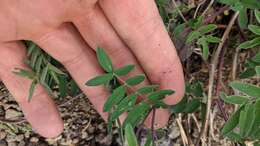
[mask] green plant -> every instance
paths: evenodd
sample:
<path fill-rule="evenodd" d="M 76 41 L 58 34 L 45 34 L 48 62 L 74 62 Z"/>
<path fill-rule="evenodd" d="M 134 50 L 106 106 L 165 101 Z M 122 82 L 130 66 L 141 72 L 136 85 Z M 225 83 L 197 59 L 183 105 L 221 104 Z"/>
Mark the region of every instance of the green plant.
<path fill-rule="evenodd" d="M 253 142 L 256 146 L 256 144 L 260 144 L 259 140 L 260 138 L 260 88 L 254 85 L 240 82 L 236 81 L 230 83 L 230 86 L 235 90 L 240 92 L 242 94 L 238 95 L 234 95 L 228 96 L 224 93 L 220 94 L 222 98 L 226 103 L 235 104 L 239 106 L 238 110 L 235 111 L 226 123 L 221 131 L 223 135 L 228 137 L 229 138 L 233 141 L 239 142 L 242 143 Z"/>
<path fill-rule="evenodd" d="M 252 77 L 256 75 L 260 76 L 260 52 L 258 52 L 254 57 L 247 59 L 245 64 L 244 66 L 246 67 L 245 71 L 242 72 L 239 76 L 239 77 L 243 79 L 246 78 Z"/>
<path fill-rule="evenodd" d="M 124 81 L 121 77 L 126 75 L 134 69 L 134 65 L 127 65 L 117 69 L 114 68 L 111 60 L 104 50 L 99 47 L 96 52 L 98 61 L 100 65 L 106 73 L 95 77 L 86 82 L 86 86 L 93 86 L 104 85 L 108 84 L 113 80 L 117 80 L 120 84 L 119 86 L 112 90 L 112 94 L 107 99 L 104 105 L 103 111 L 109 113 L 108 124 L 108 128 L 110 132 L 113 124 L 117 122 L 120 126 L 119 129 L 123 129 L 127 128 L 127 125 L 131 125 L 131 127 L 136 127 L 143 123 L 143 122 L 151 111 L 157 108 L 168 108 L 169 106 L 163 102 L 164 97 L 175 93 L 171 90 L 158 90 L 158 85 L 150 85 L 142 87 L 135 89 L 135 86 L 139 84 L 145 80 L 145 75 L 142 74 L 131 77 Z M 126 118 L 121 125 L 119 118 L 123 113 L 128 113 Z M 137 98 L 139 98 L 142 100 L 137 103 Z M 132 93 L 126 94 L 128 89 Z"/>
<path fill-rule="evenodd" d="M 190 20 L 189 23 L 189 24 L 193 31 L 191 31 L 188 35 L 186 39 L 186 43 L 189 44 L 193 43 L 195 40 L 196 45 L 203 49 L 201 49 L 202 54 L 202 58 L 205 60 L 207 60 L 209 56 L 209 44 L 212 43 L 219 43 L 220 41 L 220 39 L 219 38 L 212 35 L 212 32 L 217 29 L 217 25 L 213 24 L 203 25 L 203 17 L 201 16 L 194 20 Z"/>
<path fill-rule="evenodd" d="M 58 91 L 60 96 L 63 97 L 70 95 L 75 96 L 79 90 L 76 84 L 67 73 L 64 72 L 63 69 L 62 65 L 46 53 L 41 49 L 34 43 L 30 41 L 25 41 L 25 45 L 27 46 L 27 59 L 25 62 L 29 67 L 30 65 L 31 70 L 22 69 L 18 68 L 14 71 L 14 73 L 20 76 L 25 77 L 32 80 L 32 82 L 29 91 L 28 100 L 30 101 L 32 97 L 34 91 L 37 84 L 42 84 L 48 92 L 52 95 L 54 87 L 58 85 Z"/>
<path fill-rule="evenodd" d="M 187 114 L 193 113 L 196 112 L 200 107 L 203 111 L 203 107 L 205 107 L 205 103 L 203 103 L 203 99 L 205 95 L 203 89 L 202 83 L 198 82 L 193 82 L 195 83 L 187 84 L 186 85 L 186 90 L 185 95 L 181 101 L 177 104 L 170 107 L 172 108 L 170 109 L 173 114 L 178 114 L 180 113 Z"/>
<path fill-rule="evenodd" d="M 260 4 L 258 0 L 219 0 L 219 2 L 230 6 L 232 10 L 237 11 L 239 11 L 239 16 L 238 20 L 240 27 L 245 28 L 247 27 L 248 21 L 248 10 L 252 10 L 256 9 L 254 10 L 260 9 Z"/>
<path fill-rule="evenodd" d="M 260 26 L 256 25 L 254 25 L 250 24 L 248 27 L 249 30 L 255 35 L 253 40 L 247 41 L 241 44 L 240 44 L 239 48 L 244 49 L 254 48 L 258 46 L 260 46 Z M 257 10 L 254 11 L 254 12 L 256 19 L 260 25 L 260 12 Z"/>

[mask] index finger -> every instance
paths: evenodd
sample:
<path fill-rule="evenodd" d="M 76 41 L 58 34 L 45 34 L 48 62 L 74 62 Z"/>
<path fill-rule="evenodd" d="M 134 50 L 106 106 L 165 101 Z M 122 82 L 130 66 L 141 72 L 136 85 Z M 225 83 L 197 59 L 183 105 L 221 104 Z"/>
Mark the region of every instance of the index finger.
<path fill-rule="evenodd" d="M 152 0 L 125 0 L 121 1 L 115 0 L 100 0 L 99 2 L 105 14 L 120 36 L 131 49 L 141 64 L 149 78 L 151 82 L 155 83 L 159 83 L 163 89 L 172 89 L 176 91 L 174 95 L 165 99 L 166 104 L 176 104 L 182 97 L 184 93 L 184 79 L 183 74 L 182 67 L 175 48 L 165 28 L 161 18 L 158 12 L 155 2 Z"/>

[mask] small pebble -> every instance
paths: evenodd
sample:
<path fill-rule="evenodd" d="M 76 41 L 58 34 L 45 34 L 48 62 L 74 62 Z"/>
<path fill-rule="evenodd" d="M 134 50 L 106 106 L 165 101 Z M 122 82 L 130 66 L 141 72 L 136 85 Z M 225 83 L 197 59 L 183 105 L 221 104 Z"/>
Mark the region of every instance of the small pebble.
<path fill-rule="evenodd" d="M 31 137 L 30 140 L 30 142 L 36 143 L 40 140 L 36 137 Z"/>
<path fill-rule="evenodd" d="M 7 133 L 4 131 L 0 131 L 0 140 L 2 140 L 6 137 Z"/>
<path fill-rule="evenodd" d="M 20 141 L 18 145 L 19 146 L 25 146 L 27 144 L 23 141 Z"/>
<path fill-rule="evenodd" d="M 7 109 L 5 113 L 5 118 L 8 119 L 16 119 L 21 116 L 22 116 L 22 113 L 14 109 Z"/>
<path fill-rule="evenodd" d="M 8 146 L 17 146 L 17 143 L 15 142 L 8 142 Z"/>
<path fill-rule="evenodd" d="M 22 134 L 16 136 L 16 141 L 20 141 L 19 142 L 23 140 L 24 139 L 24 135 Z"/>

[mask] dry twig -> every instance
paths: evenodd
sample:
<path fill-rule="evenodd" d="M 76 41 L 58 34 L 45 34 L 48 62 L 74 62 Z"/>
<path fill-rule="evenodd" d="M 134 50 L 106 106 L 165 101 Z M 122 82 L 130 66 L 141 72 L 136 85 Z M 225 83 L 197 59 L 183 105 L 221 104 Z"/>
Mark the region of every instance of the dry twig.
<path fill-rule="evenodd" d="M 223 35 L 216 51 L 217 52 L 215 52 L 210 65 L 209 80 L 208 96 L 207 101 L 207 105 L 205 121 L 202 128 L 200 135 L 196 142 L 196 146 L 199 146 L 200 138 L 205 139 L 205 138 L 207 134 L 208 128 L 208 124 L 210 119 L 210 115 L 212 100 L 214 85 L 214 80 L 216 68 L 218 64 L 219 57 L 223 47 L 228 37 L 232 27 L 234 25 L 235 21 L 237 18 L 239 14 L 239 12 L 236 12 L 233 16 L 228 25 L 228 26 Z"/>

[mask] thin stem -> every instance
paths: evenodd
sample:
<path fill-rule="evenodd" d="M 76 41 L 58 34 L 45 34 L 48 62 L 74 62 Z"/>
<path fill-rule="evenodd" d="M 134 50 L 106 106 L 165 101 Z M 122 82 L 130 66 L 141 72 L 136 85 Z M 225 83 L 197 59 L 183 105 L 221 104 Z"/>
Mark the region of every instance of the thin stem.
<path fill-rule="evenodd" d="M 239 14 L 239 12 L 236 12 L 233 16 L 229 23 L 227 28 L 224 33 L 220 43 L 219 44 L 217 49 L 214 55 L 210 65 L 211 67 L 209 74 L 209 84 L 208 93 L 207 104 L 206 115 L 203 127 L 200 134 L 199 138 L 197 139 L 196 146 L 199 146 L 199 142 L 201 138 L 204 139 L 205 139 L 208 128 L 209 119 L 210 117 L 210 113 L 212 101 L 214 81 L 215 73 L 218 62 L 219 57 L 223 47 L 228 37 L 232 27 L 234 25 L 235 21 L 237 18 Z"/>
<path fill-rule="evenodd" d="M 172 2 L 174 6 L 177 10 L 179 14 L 185 23 L 187 24 L 188 22 L 186 19 L 177 5 L 175 0 L 172 0 Z"/>
<path fill-rule="evenodd" d="M 213 4 L 215 0 L 211 0 L 206 9 L 203 11 L 202 16 L 205 16 L 206 14 Z"/>
<path fill-rule="evenodd" d="M 225 121 L 229 120 L 228 119 L 225 109 L 223 107 L 223 103 L 220 99 L 220 97 L 219 99 L 221 87 L 222 77 L 222 73 L 223 75 L 222 71 L 224 64 L 224 57 L 226 52 L 226 48 L 227 48 L 225 45 L 224 49 L 222 49 L 219 61 L 218 72 L 217 77 L 217 81 L 216 85 L 217 83 L 216 90 L 216 96 L 218 97 L 217 101 L 217 105 Z"/>
<path fill-rule="evenodd" d="M 154 129 L 155 119 L 156 110 L 153 106 L 152 111 L 152 115 L 151 126 L 152 140 L 152 144 L 155 145 L 155 142 L 156 138 L 155 140 L 156 134 Z"/>
<path fill-rule="evenodd" d="M 197 16 L 197 14 L 202 4 L 203 5 L 204 4 L 206 0 L 203 0 L 203 1 L 199 3 L 195 11 L 193 18 L 195 19 Z"/>
<path fill-rule="evenodd" d="M 118 130 L 120 137 L 121 143 L 124 144 L 124 137 L 123 132 L 122 125 L 119 118 L 117 120 L 118 127 L 119 125 L 119 130 Z"/>

